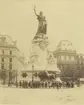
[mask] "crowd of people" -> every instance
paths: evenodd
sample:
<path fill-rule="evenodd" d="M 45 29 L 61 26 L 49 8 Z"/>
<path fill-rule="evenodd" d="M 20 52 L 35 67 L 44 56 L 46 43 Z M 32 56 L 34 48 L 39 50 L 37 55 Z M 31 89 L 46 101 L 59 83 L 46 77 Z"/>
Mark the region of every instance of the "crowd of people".
<path fill-rule="evenodd" d="M 74 88 L 75 85 L 79 86 L 79 83 L 76 83 L 72 81 L 63 82 L 53 81 L 28 81 L 30 82 L 26 81 L 20 81 L 17 83 L 17 87 L 22 88 L 58 88 L 56 89 L 64 88 Z"/>

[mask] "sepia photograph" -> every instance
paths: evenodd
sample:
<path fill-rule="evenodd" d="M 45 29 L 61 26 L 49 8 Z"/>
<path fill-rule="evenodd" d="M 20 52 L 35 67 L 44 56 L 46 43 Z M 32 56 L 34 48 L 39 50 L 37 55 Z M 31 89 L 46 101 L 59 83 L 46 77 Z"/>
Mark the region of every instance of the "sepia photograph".
<path fill-rule="evenodd" d="M 84 1 L 82 0 L 0 0 L 0 105 L 84 105 L 84 46 L 83 48 L 84 40 Z"/>

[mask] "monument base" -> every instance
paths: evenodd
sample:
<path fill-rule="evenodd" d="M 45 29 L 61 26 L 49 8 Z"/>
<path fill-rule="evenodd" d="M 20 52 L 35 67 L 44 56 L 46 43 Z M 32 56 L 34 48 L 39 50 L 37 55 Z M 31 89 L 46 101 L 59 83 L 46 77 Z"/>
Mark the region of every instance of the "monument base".
<path fill-rule="evenodd" d="M 43 69 L 44 71 L 47 64 L 47 51 L 48 41 L 48 37 L 47 39 L 46 35 L 41 33 L 41 34 L 35 36 L 33 40 L 32 41 L 32 47 L 31 52 L 31 56 L 33 59 L 32 60 L 34 64 L 34 69 L 38 71 L 38 70 L 42 71 Z"/>
<path fill-rule="evenodd" d="M 48 64 L 48 58 L 47 60 L 48 56 L 48 52 L 46 51 L 48 51 L 47 46 L 49 45 L 48 38 L 46 35 L 41 33 L 41 34 L 35 36 L 33 40 L 32 41 L 31 57 L 33 65 L 34 65 L 34 71 L 39 72 L 46 71 L 47 72 L 52 71 L 56 73 L 56 78 L 60 78 L 60 71 L 57 67 L 56 63 L 54 64 Z"/>

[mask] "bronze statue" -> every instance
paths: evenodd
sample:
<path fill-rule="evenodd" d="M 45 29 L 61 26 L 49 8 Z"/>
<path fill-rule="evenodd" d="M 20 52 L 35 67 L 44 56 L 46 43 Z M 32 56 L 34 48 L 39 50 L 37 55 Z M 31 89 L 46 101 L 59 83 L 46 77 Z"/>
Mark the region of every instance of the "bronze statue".
<path fill-rule="evenodd" d="M 43 16 L 43 12 L 41 10 L 39 14 L 36 13 L 36 7 L 34 7 L 34 10 L 35 14 L 37 17 L 39 24 L 38 25 L 38 29 L 36 35 L 42 34 L 46 34 L 47 30 L 47 22 L 45 16 Z"/>

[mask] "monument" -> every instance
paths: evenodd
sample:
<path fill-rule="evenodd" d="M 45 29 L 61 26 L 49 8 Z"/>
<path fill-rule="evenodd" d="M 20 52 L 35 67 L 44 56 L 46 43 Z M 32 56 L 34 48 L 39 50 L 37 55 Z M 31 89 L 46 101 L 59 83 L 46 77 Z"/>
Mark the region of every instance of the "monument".
<path fill-rule="evenodd" d="M 34 12 L 37 18 L 38 22 L 38 28 L 36 33 L 32 41 L 32 45 L 31 52 L 30 51 L 31 55 L 30 57 L 32 64 L 32 68 L 33 66 L 34 71 L 40 72 L 41 71 L 49 71 L 47 70 L 52 71 L 53 71 L 53 69 L 58 72 L 59 75 L 60 73 L 60 71 L 57 67 L 56 63 L 54 64 L 48 64 L 48 59 L 47 61 L 48 53 L 48 47 L 49 43 L 47 35 L 47 22 L 45 16 L 44 16 L 42 11 L 41 10 L 39 14 L 36 13 L 36 7 L 34 7 Z"/>
<path fill-rule="evenodd" d="M 47 34 L 47 22 L 45 16 L 43 16 L 43 12 L 42 11 L 38 14 L 36 13 L 36 9 L 34 6 L 34 12 L 37 18 L 38 22 L 38 28 L 35 36 L 33 40 L 32 41 L 31 57 L 31 58 L 34 64 L 34 69 L 39 70 L 45 70 L 45 67 L 47 63 L 46 59 L 47 53 L 47 47 L 49 43 L 48 42 L 48 38 L 46 34 Z"/>

